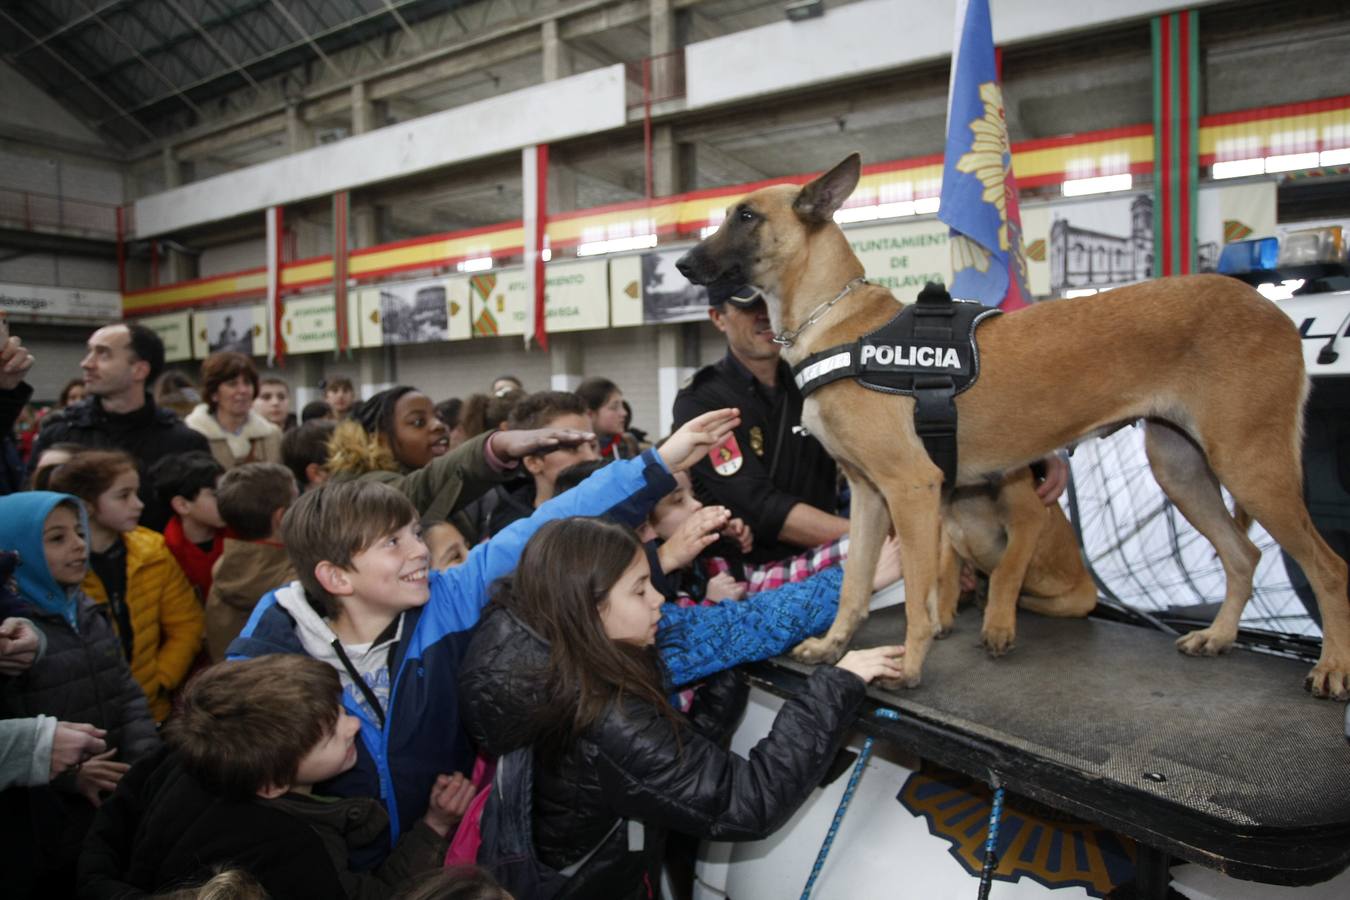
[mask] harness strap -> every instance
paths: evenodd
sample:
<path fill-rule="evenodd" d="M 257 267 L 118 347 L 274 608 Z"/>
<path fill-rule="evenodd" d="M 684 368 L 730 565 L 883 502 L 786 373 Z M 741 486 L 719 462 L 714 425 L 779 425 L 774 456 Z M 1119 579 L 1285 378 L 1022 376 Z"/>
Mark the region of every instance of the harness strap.
<path fill-rule="evenodd" d="M 943 476 L 943 491 L 949 491 L 955 485 L 958 456 L 957 433 L 957 412 L 955 404 L 955 386 L 952 378 L 937 376 L 916 379 L 914 393 L 916 401 L 914 410 L 915 430 L 930 458 L 941 469 Z"/>

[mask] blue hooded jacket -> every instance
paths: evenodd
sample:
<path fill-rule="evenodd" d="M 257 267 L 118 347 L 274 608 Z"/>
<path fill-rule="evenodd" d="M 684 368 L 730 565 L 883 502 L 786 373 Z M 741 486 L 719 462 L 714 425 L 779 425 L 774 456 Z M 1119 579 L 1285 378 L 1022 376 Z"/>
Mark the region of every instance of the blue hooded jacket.
<path fill-rule="evenodd" d="M 42 491 L 33 491 L 0 496 L 0 549 L 17 551 L 20 558 L 15 577 L 23 600 L 49 613 L 61 616 L 72 628 L 77 629 L 77 592 L 66 588 L 56 582 L 47 565 L 43 540 L 44 524 L 52 509 L 62 503 L 71 504 L 78 514 L 82 534 L 88 535 L 88 520 L 83 504 L 73 495 Z"/>
<path fill-rule="evenodd" d="M 379 797 L 390 815 L 389 839 L 378 856 L 353 858 L 355 868 L 376 865 L 426 811 L 431 787 L 439 773 L 471 772 L 475 753 L 460 721 L 456 678 L 471 632 L 490 597 L 491 583 L 514 571 L 526 543 L 544 523 L 559 518 L 613 514 L 627 521 L 639 521 L 655 501 L 675 488 L 676 483 L 653 450 L 638 458 L 615 462 L 596 472 L 579 486 L 541 505 L 531 517 L 515 522 L 486 543 L 474 548 L 460 567 L 429 573 L 429 602 L 404 612 L 400 636 L 389 653 L 388 674 L 390 683 L 383 730 L 356 688 L 344 686 L 343 703 L 348 712 L 362 721 L 355 767 L 321 786 L 321 792 L 345 796 Z M 305 607 L 299 582 L 270 592 L 260 600 L 244 629 L 228 649 L 228 658 L 250 658 L 273 653 L 307 653 L 301 631 L 314 614 Z"/>

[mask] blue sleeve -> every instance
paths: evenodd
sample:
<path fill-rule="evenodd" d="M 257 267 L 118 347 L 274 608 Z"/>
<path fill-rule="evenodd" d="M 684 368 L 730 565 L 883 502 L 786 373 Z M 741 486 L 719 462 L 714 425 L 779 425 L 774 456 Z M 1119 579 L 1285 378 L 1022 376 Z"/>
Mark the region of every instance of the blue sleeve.
<path fill-rule="evenodd" d="M 682 607 L 666 604 L 658 627 L 657 644 L 673 687 L 685 686 L 724 669 L 777 656 L 803 640 L 827 630 L 836 615 L 843 574 L 843 567 L 836 565 L 800 582 L 756 594 L 743 601 L 727 601 L 711 606 Z"/>
<path fill-rule="evenodd" d="M 516 521 L 470 552 L 465 562 L 457 567 L 433 574 L 431 598 L 425 613 L 439 618 L 436 628 L 447 632 L 472 627 L 489 599 L 489 589 L 494 581 L 514 571 L 525 546 L 537 530 L 551 520 L 576 516 L 608 516 L 620 509 L 631 511 L 640 510 L 643 517 L 655 502 L 676 488 L 676 482 L 656 452 L 650 449 L 635 459 L 617 461 L 600 469 L 574 488 L 544 503 L 530 517 Z"/>

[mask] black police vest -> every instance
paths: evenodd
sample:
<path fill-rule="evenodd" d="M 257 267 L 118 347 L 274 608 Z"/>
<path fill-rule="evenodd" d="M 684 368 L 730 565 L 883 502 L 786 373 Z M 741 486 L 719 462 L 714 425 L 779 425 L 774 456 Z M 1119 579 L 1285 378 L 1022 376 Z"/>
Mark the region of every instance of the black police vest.
<path fill-rule="evenodd" d="M 1002 311 L 973 301 L 955 300 L 940 285 L 928 283 L 915 303 L 904 307 L 891 321 L 853 342 L 815 353 L 793 367 L 794 380 L 804 396 L 824 385 L 850 377 L 869 390 L 915 397 L 915 429 L 930 457 L 944 473 L 944 491 L 954 487 L 957 465 L 955 397 L 978 381 L 979 355 L 975 332 L 980 322 Z"/>

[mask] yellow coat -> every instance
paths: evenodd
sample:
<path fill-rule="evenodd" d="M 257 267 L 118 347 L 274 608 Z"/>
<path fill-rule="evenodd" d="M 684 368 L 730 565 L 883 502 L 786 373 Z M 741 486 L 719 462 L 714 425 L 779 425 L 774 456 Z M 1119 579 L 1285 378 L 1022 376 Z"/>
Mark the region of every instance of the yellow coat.
<path fill-rule="evenodd" d="M 201 647 L 204 629 L 204 614 L 193 590 L 160 534 L 143 526 L 123 535 L 127 552 L 126 598 L 133 634 L 130 668 L 147 697 L 151 711 L 157 721 L 162 722 L 171 710 L 170 693 L 182 683 Z M 107 603 L 107 590 L 91 568 L 82 582 L 81 589 L 98 603 Z"/>

